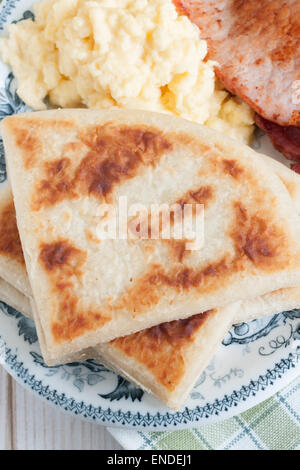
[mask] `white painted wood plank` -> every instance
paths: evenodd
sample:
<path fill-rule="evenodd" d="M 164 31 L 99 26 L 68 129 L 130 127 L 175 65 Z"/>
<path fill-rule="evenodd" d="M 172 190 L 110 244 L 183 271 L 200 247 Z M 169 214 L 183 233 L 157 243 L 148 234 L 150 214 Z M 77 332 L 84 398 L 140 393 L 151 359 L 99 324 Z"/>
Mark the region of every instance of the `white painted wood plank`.
<path fill-rule="evenodd" d="M 12 402 L 11 398 L 12 394 L 12 380 L 10 376 L 5 371 L 1 365 L 0 368 L 0 450 L 12 450 L 12 419 L 11 421 L 12 413 Z"/>
<path fill-rule="evenodd" d="M 13 392 L 12 396 L 13 416 L 13 428 L 12 445 L 14 449 L 23 450 L 92 450 L 105 449 L 110 450 L 121 449 L 120 445 L 111 436 L 104 427 L 75 418 L 67 414 L 40 400 L 35 396 L 13 381 Z"/>

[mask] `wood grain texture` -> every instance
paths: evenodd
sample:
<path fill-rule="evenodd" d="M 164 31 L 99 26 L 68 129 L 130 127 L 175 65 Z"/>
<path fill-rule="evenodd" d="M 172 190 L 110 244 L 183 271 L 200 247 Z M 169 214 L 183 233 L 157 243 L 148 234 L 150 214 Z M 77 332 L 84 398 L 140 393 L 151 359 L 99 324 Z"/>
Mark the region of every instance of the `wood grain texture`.
<path fill-rule="evenodd" d="M 122 449 L 120 445 L 111 437 L 104 427 L 75 418 L 47 404 L 15 382 L 0 365 L 0 450 L 6 449 L 25 450 L 113 450 Z"/>

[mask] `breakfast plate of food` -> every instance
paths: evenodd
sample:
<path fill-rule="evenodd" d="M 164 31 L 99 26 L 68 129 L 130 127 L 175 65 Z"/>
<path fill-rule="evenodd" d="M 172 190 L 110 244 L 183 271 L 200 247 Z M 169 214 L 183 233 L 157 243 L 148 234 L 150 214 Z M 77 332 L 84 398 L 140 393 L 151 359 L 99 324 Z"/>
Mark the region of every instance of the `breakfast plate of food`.
<path fill-rule="evenodd" d="M 7 371 L 28 389 L 62 410 L 105 425 L 149 429 L 177 429 L 200 425 L 233 416 L 265 400 L 299 375 L 300 335 L 300 177 L 297 173 L 300 157 L 300 76 L 299 1 L 290 0 L 283 9 L 271 0 L 264 0 L 259 7 L 244 1 L 160 0 L 1 0 L 0 15 L 0 361 Z M 263 42 L 269 47 L 261 54 Z"/>

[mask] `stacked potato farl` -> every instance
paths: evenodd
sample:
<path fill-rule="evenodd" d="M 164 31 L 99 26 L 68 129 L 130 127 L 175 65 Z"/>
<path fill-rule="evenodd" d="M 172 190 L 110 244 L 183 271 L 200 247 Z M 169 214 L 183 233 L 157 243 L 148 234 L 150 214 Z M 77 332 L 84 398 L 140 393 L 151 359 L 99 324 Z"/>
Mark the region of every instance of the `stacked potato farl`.
<path fill-rule="evenodd" d="M 209 129 L 179 118 L 143 111 L 96 111 L 80 109 L 49 111 L 17 115 L 3 120 L 1 131 L 3 135 L 12 196 L 8 188 L 2 191 L 1 206 L 0 261 L 0 275 L 30 299 L 30 305 L 23 303 L 23 311 L 34 316 L 44 360 L 49 364 L 57 364 L 82 357 L 97 357 L 130 380 L 153 393 L 170 407 L 180 408 L 195 381 L 208 362 L 232 323 L 300 306 L 300 264 L 299 177 L 281 165 L 255 153 L 247 147 Z M 129 207 L 137 203 L 149 210 L 153 204 L 204 205 L 204 245 L 199 249 L 191 250 L 188 239 L 162 239 L 144 235 L 124 238 L 108 238 L 101 235 L 99 224 L 105 224 L 116 210 L 122 197 Z M 15 306 L 22 300 L 18 292 L 11 294 Z M 98 211 L 104 204 L 110 209 L 104 214 Z M 126 214 L 129 230 L 134 220 Z"/>

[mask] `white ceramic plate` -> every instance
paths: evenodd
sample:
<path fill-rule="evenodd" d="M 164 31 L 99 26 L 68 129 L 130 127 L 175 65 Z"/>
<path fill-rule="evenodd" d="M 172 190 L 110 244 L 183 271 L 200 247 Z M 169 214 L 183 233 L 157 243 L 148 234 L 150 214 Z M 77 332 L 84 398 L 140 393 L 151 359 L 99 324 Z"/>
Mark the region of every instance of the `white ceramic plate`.
<path fill-rule="evenodd" d="M 148 429 L 170 429 L 194 426 L 226 418 L 239 413 L 263 401 L 290 382 L 299 374 L 300 365 L 300 310 L 285 312 L 275 316 L 235 326 L 227 335 L 211 363 L 200 377 L 183 409 L 178 412 L 172 412 L 154 398 L 143 392 L 93 360 L 56 367 L 47 367 L 41 356 L 33 323 L 5 304 L 0 303 L 0 361 L 9 373 L 18 381 L 45 400 L 68 412 L 102 424 Z M 26 107 L 15 94 L 15 82 L 10 69 L 0 62 L 0 119 L 12 114 L 26 111 Z M 33 0 L 3 0 L 0 9 L 0 34 L 4 34 L 8 23 L 32 17 L 31 8 Z M 268 140 L 258 131 L 256 148 L 279 159 L 283 158 L 279 153 L 275 152 Z M 4 183 L 6 178 L 2 141 L 0 139 L 0 183 Z"/>

